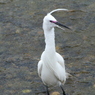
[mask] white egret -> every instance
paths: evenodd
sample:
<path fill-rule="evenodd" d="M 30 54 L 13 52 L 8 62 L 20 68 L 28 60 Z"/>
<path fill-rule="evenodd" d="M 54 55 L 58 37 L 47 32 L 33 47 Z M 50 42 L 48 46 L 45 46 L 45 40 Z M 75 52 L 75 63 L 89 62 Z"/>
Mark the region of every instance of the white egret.
<path fill-rule="evenodd" d="M 68 9 L 56 9 L 52 11 L 45 16 L 43 20 L 43 27 L 45 39 L 45 49 L 41 56 L 41 58 L 39 62 L 38 63 L 38 74 L 42 80 L 45 86 L 46 86 L 47 94 L 48 95 L 49 95 L 48 87 L 51 86 L 60 86 L 63 92 L 63 95 L 66 95 L 64 90 L 63 89 L 62 84 L 63 86 L 65 82 L 67 77 L 68 77 L 68 73 L 66 72 L 65 67 L 64 60 L 60 54 L 56 52 L 55 45 L 55 38 L 54 27 L 58 27 L 61 28 L 61 26 L 66 28 L 69 29 L 70 29 L 70 28 L 58 22 L 51 14 L 54 12 L 62 10 L 64 11 L 68 11 Z"/>

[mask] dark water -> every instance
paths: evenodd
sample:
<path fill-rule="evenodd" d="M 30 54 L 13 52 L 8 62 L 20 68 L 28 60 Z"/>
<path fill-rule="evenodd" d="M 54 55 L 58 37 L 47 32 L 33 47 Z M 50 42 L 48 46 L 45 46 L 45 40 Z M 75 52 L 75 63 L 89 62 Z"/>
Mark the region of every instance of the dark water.
<path fill-rule="evenodd" d="M 64 56 L 65 62 L 66 62 L 66 66 L 70 72 L 73 76 L 71 79 L 67 80 L 66 84 L 64 86 L 65 91 L 70 95 L 95 95 L 95 0 L 50 0 L 46 1 L 42 0 L 36 1 L 38 0 L 0 0 L 0 95 L 46 95 L 45 93 L 45 89 L 40 79 L 37 74 L 37 63 L 44 48 L 45 43 L 44 42 L 44 37 L 42 27 L 42 20 L 45 15 L 52 10 L 58 8 L 66 8 L 71 10 L 75 10 L 75 11 L 67 13 L 68 12 L 58 12 L 54 13 L 54 15 L 60 22 L 65 24 L 73 29 L 73 33 L 67 30 L 64 30 L 68 32 L 65 32 L 62 30 L 56 28 L 56 46 L 57 52 Z M 58 91 L 62 94 L 59 88 L 57 87 L 50 90 L 52 92 L 54 91 Z"/>

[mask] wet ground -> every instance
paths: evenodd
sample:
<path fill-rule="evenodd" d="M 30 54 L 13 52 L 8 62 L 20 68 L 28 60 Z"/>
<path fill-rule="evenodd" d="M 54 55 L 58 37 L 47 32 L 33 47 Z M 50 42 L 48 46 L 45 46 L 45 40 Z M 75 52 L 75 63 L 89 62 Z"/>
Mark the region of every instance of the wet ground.
<path fill-rule="evenodd" d="M 55 1 L 51 0 L 46 1 L 42 0 L 36 1 L 38 0 L 0 0 L 0 95 L 46 95 L 44 86 L 37 74 L 37 63 L 44 48 L 45 43 L 44 42 L 44 37 L 42 27 L 42 20 L 45 15 L 52 10 L 58 8 L 66 8 L 71 10 L 75 10 L 76 11 L 68 12 L 57 12 L 53 14 L 60 22 L 72 28 L 73 30 L 72 32 L 67 30 L 64 31 L 56 28 L 56 46 L 57 52 L 59 52 L 64 58 L 66 63 L 66 67 L 73 76 L 71 79 L 67 80 L 66 84 L 64 86 L 65 91 L 70 95 L 95 95 L 95 0 L 53 0 Z M 55 88 L 50 89 L 51 92 L 56 91 L 60 92 L 62 94 L 61 90 L 57 87 Z"/>

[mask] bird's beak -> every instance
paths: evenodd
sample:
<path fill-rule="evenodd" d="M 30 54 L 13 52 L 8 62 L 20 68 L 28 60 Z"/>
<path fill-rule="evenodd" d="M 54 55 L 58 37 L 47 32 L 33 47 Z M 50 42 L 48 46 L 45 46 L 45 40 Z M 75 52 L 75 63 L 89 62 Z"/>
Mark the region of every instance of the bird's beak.
<path fill-rule="evenodd" d="M 57 26 L 58 27 L 62 29 L 64 29 L 60 27 L 62 27 L 66 28 L 70 30 L 72 30 L 70 28 L 58 22 L 55 22 L 55 23 Z"/>
<path fill-rule="evenodd" d="M 70 28 L 62 24 L 57 21 L 54 21 L 50 20 L 50 22 L 56 24 L 58 28 L 60 28 L 64 30 L 62 27 L 66 28 L 70 30 L 72 30 Z"/>

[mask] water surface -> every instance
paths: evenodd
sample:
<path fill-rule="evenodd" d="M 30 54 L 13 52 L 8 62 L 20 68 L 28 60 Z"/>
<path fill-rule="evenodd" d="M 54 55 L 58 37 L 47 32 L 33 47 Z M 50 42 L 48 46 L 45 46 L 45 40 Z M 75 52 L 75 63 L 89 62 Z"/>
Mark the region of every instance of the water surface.
<path fill-rule="evenodd" d="M 72 28 L 73 30 L 72 32 L 67 30 L 64 31 L 56 28 L 55 30 L 56 32 L 56 46 L 57 52 L 58 52 L 64 57 L 66 65 L 67 70 L 74 76 L 70 80 L 69 78 L 64 86 L 65 91 L 69 94 L 67 95 L 95 95 L 95 0 L 63 0 L 65 1 L 59 0 L 50 0 L 46 1 L 42 0 L 39 1 L 35 0 L 1 0 L 0 3 L 0 94 L 3 95 L 46 95 L 44 86 L 37 74 L 37 62 L 39 61 L 40 57 L 41 54 L 45 47 L 44 38 L 42 27 L 42 20 L 45 15 L 52 10 L 58 8 L 66 8 L 72 10 L 76 10 L 72 12 L 57 12 L 53 14 L 60 22 Z M 57 87 L 55 88 L 50 89 L 50 92 L 57 91 L 58 91 L 62 94 L 61 90 Z"/>

